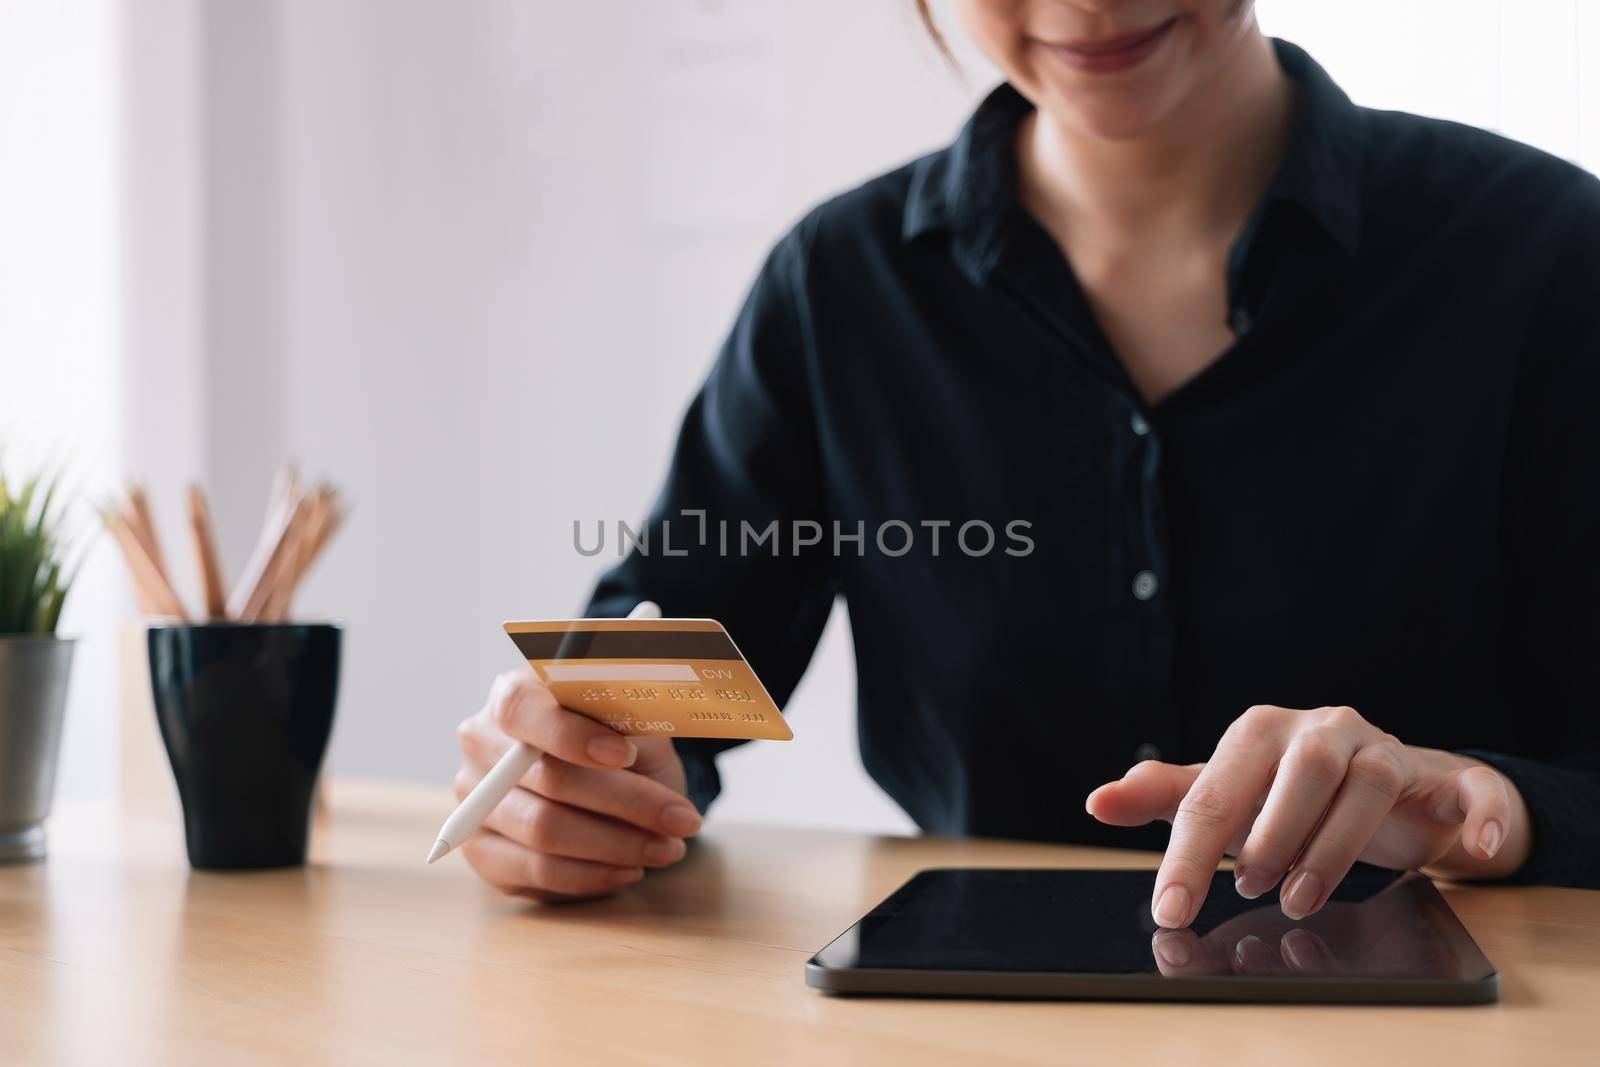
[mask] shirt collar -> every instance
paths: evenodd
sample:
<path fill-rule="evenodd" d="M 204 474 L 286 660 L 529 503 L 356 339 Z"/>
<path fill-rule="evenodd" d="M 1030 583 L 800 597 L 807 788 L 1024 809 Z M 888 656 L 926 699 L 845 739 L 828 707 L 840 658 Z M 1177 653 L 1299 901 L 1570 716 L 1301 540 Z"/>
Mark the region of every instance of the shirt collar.
<path fill-rule="evenodd" d="M 934 232 L 949 233 L 956 263 L 980 285 L 998 258 L 1011 220 L 1020 211 L 1014 141 L 1017 124 L 1033 107 L 1014 88 L 1003 82 L 980 104 L 951 147 L 924 158 L 914 168 L 903 217 L 902 234 L 907 241 Z M 1252 220 L 1258 223 L 1268 208 L 1279 203 L 1297 206 L 1350 257 L 1356 253 L 1361 217 L 1360 174 L 1363 137 L 1361 112 L 1316 62 L 1294 44 L 1272 40 L 1280 66 L 1299 88 L 1299 102 L 1289 145 Z"/>

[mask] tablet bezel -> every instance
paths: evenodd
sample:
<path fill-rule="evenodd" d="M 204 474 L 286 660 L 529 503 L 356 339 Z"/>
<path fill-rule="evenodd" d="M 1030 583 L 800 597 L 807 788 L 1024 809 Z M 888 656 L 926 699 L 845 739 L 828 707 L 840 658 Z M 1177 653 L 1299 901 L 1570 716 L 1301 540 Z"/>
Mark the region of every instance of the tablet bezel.
<path fill-rule="evenodd" d="M 967 970 L 834 966 L 824 961 L 836 944 L 858 934 L 859 925 L 914 888 L 918 879 L 974 870 L 1005 870 L 1016 874 L 1024 868 L 941 868 L 921 870 L 811 957 L 805 967 L 807 985 L 831 994 L 875 996 L 1279 1003 L 1460 1004 L 1492 1003 L 1498 1000 L 1499 974 L 1430 880 L 1414 873 L 1399 885 L 1412 895 L 1463 962 L 1484 972 L 1481 977 L 1455 979 L 1354 976 L 1300 977 L 1226 975 L 1169 977 L 1156 972 L 1133 974 L 1067 972 Z M 1042 868 L 1052 874 L 1067 873 L 1075 869 Z"/>

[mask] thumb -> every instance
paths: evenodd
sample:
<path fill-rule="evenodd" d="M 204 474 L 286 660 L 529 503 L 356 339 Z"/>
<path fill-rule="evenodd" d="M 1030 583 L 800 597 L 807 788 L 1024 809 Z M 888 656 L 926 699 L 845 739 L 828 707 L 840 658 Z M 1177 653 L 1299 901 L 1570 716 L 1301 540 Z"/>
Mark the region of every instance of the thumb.
<path fill-rule="evenodd" d="M 1102 785 L 1091 793 L 1086 800 L 1086 810 L 1096 819 L 1106 824 L 1120 826 L 1139 826 L 1159 819 L 1172 821 L 1178 805 L 1204 767 L 1204 763 L 1177 765 L 1148 760 L 1135 765 L 1119 780 Z"/>
<path fill-rule="evenodd" d="M 1506 828 L 1511 822 L 1511 796 L 1505 780 L 1490 767 L 1479 765 L 1440 774 L 1422 783 L 1428 813 L 1437 822 L 1448 825 L 1460 824 L 1460 843 L 1469 855 L 1479 859 L 1492 858 L 1506 838 Z"/>

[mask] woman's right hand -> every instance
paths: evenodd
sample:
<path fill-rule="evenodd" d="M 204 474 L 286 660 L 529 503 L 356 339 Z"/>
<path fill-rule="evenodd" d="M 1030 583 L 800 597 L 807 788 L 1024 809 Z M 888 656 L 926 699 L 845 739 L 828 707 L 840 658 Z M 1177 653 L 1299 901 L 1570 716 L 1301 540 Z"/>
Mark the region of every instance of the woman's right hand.
<path fill-rule="evenodd" d="M 665 867 L 683 858 L 686 838 L 699 830 L 700 816 L 686 798 L 685 771 L 669 739 L 662 737 L 626 737 L 580 714 L 562 707 L 530 667 L 501 674 L 494 682 L 484 707 L 459 725 L 457 735 L 464 759 L 453 786 L 459 802 L 517 740 L 541 752 L 532 767 L 461 849 L 478 876 L 503 891 L 549 901 L 578 899 L 608 894 L 639 880 L 647 867 Z"/>

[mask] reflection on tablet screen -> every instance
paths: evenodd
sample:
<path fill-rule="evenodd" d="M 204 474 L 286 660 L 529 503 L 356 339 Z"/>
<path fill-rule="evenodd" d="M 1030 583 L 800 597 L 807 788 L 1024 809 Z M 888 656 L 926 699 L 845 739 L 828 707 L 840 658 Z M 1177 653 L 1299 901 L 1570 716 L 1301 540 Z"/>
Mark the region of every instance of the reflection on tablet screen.
<path fill-rule="evenodd" d="M 1317 914 L 1296 922 L 1282 915 L 1275 892 L 1251 902 L 1236 894 L 1230 873 L 1220 871 L 1193 927 L 1178 931 L 1159 930 L 1149 914 L 1154 871 L 936 870 L 922 872 L 819 955 L 827 967 L 1185 976 L 1260 975 L 1281 977 L 1424 978 L 1477 981 L 1494 970 L 1426 878 L 1358 866 Z"/>

